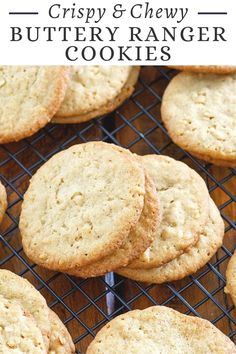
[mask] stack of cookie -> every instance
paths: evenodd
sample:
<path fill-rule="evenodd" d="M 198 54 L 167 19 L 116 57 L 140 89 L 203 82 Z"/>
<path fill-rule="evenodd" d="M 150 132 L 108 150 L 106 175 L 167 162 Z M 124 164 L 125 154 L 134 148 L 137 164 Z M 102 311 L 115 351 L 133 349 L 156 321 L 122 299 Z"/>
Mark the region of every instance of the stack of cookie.
<path fill-rule="evenodd" d="M 30 186 L 24 197 L 19 225 L 21 233 L 24 250 L 28 257 L 36 263 L 47 268 L 65 272 L 82 277 L 97 276 L 124 266 L 142 254 L 150 245 L 158 228 L 159 220 L 159 208 L 157 195 L 155 187 L 137 156 L 127 150 L 114 145 L 100 142 L 91 142 L 86 144 L 76 145 L 56 155 L 37 171 L 31 181 Z"/>
<path fill-rule="evenodd" d="M 75 349 L 70 335 L 65 327 L 56 314 L 48 308 L 45 300 L 39 292 L 26 280 L 7 270 L 0 270 L 0 353 L 26 353 L 43 354 L 52 353 L 69 354 L 75 353 Z"/>
<path fill-rule="evenodd" d="M 210 322 L 206 320 L 191 316 L 187 316 L 167 307 L 161 306 L 154 306 L 143 310 L 135 310 L 119 316 L 114 319 L 101 329 L 95 338 L 89 346 L 86 353 L 89 354 L 116 354 L 131 353 L 154 354 L 160 353 L 167 354 L 201 354 L 205 353 L 218 354 L 236 354 L 236 347 L 233 342 Z"/>
<path fill-rule="evenodd" d="M 128 267 L 117 270 L 117 273 L 135 280 L 151 283 L 160 283 L 182 279 L 186 276 L 194 273 L 206 264 L 222 244 L 224 233 L 224 224 L 219 212 L 213 201 L 211 200 L 204 182 L 198 174 L 183 163 L 164 156 L 149 155 L 141 158 L 144 165 L 154 182 L 159 197 L 162 210 L 162 220 L 160 226 L 155 235 L 154 241 L 141 257 L 128 265 Z"/>
<path fill-rule="evenodd" d="M 53 122 L 66 123 L 77 123 L 84 122 L 110 112 L 116 108 L 122 103 L 132 94 L 139 75 L 139 67 L 117 66 L 93 66 L 79 67 L 47 66 L 0 66 L 0 144 L 21 140 L 32 135 L 42 128 L 54 118 Z"/>
<path fill-rule="evenodd" d="M 24 251 L 32 261 L 47 268 L 86 278 L 102 275 L 112 270 L 136 280 L 159 283 L 179 279 L 196 271 L 208 261 L 222 244 L 224 232 L 224 226 L 218 210 L 210 198 L 204 181 L 198 174 L 183 163 L 165 156 L 150 155 L 142 157 L 133 154 L 129 151 L 110 144 L 99 142 L 93 142 L 73 147 L 56 155 L 40 168 L 32 179 L 28 190 L 25 195 L 20 218 L 20 227 Z"/>
<path fill-rule="evenodd" d="M 236 93 L 236 67 L 211 67 L 185 67 L 180 69 L 185 69 L 192 70 L 192 72 L 185 71 L 179 74 L 172 79 L 165 92 L 163 97 L 161 111 L 163 121 L 173 141 L 182 148 L 186 150 L 198 158 L 215 164 L 221 166 L 236 167 L 236 103 L 234 91 Z"/>

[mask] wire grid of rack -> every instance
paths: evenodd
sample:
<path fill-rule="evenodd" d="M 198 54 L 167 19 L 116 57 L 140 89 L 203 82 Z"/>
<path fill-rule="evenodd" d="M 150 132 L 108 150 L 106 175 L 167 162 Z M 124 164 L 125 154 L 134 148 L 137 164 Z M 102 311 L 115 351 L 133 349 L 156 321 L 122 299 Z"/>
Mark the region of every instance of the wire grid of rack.
<path fill-rule="evenodd" d="M 98 330 L 111 319 L 125 311 L 138 308 L 142 309 L 156 304 L 169 306 L 183 313 L 202 317 L 208 319 L 232 339 L 236 339 L 236 318 L 231 299 L 224 294 L 226 264 L 235 248 L 236 242 L 236 209 L 235 205 L 236 195 L 236 170 L 216 167 L 196 159 L 175 145 L 170 139 L 160 119 L 160 106 L 162 94 L 171 77 L 176 73 L 172 70 L 158 67 L 144 67 L 137 88 L 132 97 L 117 110 L 109 115 L 89 122 L 85 124 L 71 125 L 49 125 L 31 138 L 17 143 L 0 146 L 0 173 L 1 181 L 7 187 L 9 205 L 4 221 L 0 229 L 0 266 L 15 272 L 31 281 L 46 299 L 50 307 L 57 313 L 67 326 L 74 340 L 78 353 L 85 353 L 87 347 Z M 99 278 L 83 280 L 66 275 L 47 271 L 30 262 L 26 257 L 22 249 L 18 227 L 18 222 L 21 203 L 30 178 L 40 166 L 58 151 L 65 149 L 74 144 L 85 142 L 92 140 L 101 140 L 114 143 L 130 149 L 134 152 L 141 154 L 153 153 L 169 155 L 183 161 L 200 173 L 207 183 L 209 191 L 219 208 L 225 223 L 225 238 L 224 245 L 211 262 L 196 274 L 180 281 L 159 286 L 134 282 L 111 273 Z"/>

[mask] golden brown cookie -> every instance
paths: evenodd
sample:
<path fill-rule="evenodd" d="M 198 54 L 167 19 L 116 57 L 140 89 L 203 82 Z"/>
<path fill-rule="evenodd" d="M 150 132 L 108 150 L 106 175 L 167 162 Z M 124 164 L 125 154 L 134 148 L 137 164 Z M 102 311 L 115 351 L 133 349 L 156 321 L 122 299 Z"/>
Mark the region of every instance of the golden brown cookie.
<path fill-rule="evenodd" d="M 236 87 L 236 75 L 197 74 L 193 73 L 184 72 L 179 74 L 172 79 L 165 92 L 163 97 L 161 111 L 163 121 L 173 141 L 182 148 L 199 157 L 206 158 L 207 161 L 217 162 L 219 159 L 219 163 L 233 167 L 236 160 L 236 102 L 234 94 Z"/>
<path fill-rule="evenodd" d="M 161 284 L 161 283 L 173 281 L 181 279 L 196 272 L 207 263 L 222 245 L 224 234 L 224 223 L 216 206 L 212 200 L 210 200 L 210 213 L 208 221 L 204 228 L 196 245 L 192 247 L 187 251 L 177 258 L 159 267 L 150 269 L 133 269 L 127 268 L 119 269 L 117 272 L 125 277 L 144 282 Z"/>
<path fill-rule="evenodd" d="M 136 354 L 140 353 L 145 354 L 201 354 L 205 353 L 214 354 L 236 354 L 236 348 L 233 342 L 212 324 L 208 321 L 197 317 L 189 316 L 184 315 L 170 308 L 162 306 L 155 306 L 142 310 L 136 310 L 128 312 L 117 317 L 111 321 L 99 331 L 97 335 L 87 349 L 87 354 L 118 354 L 129 353 Z"/>
<path fill-rule="evenodd" d="M 49 317 L 51 325 L 51 330 L 49 346 L 49 354 L 71 354 L 75 353 L 75 347 L 71 337 L 69 333 L 64 325 L 56 314 L 51 310 L 49 310 Z"/>
<path fill-rule="evenodd" d="M 123 103 L 126 99 L 130 97 L 134 90 L 135 85 L 138 79 L 140 68 L 136 66 L 132 67 L 126 66 L 84 66 L 76 67 L 76 66 L 72 68 L 72 79 L 67 92 L 65 99 L 56 115 L 53 119 L 53 123 L 80 123 L 110 113 Z"/>
<path fill-rule="evenodd" d="M 1 144 L 19 140 L 31 136 L 50 121 L 60 106 L 64 98 L 69 78 L 69 67 L 53 66 L 0 66 L 0 142 Z"/>
<path fill-rule="evenodd" d="M 86 144 L 76 145 L 54 156 L 38 170 L 32 179 L 29 188 L 24 197 L 20 219 L 20 228 L 24 250 L 28 257 L 36 263 L 50 269 L 65 271 L 90 264 L 113 253 L 125 242 L 131 230 L 137 223 L 143 210 L 145 190 L 145 177 L 144 170 L 135 156 L 127 150 L 102 142 L 91 142 Z"/>
<path fill-rule="evenodd" d="M 48 349 L 49 343 L 49 338 L 51 330 L 49 319 L 49 313 L 47 305 L 45 300 L 42 296 L 26 279 L 22 278 L 11 272 L 7 270 L 1 269 L 0 272 L 0 295 L 7 300 L 17 302 L 23 309 L 25 311 L 31 315 L 34 319 L 43 336 L 44 341 L 46 349 Z"/>
<path fill-rule="evenodd" d="M 199 159 L 215 165 L 218 166 L 224 167 L 228 167 L 235 168 L 236 166 L 236 160 L 232 160 L 230 161 L 219 159 L 215 159 L 209 156 L 199 154 L 195 152 L 192 154 Z"/>
<path fill-rule="evenodd" d="M 226 274 L 226 282 L 225 293 L 229 294 L 230 295 L 235 306 L 236 306 L 236 251 L 235 251 L 230 260 L 227 267 Z"/>
<path fill-rule="evenodd" d="M 206 223 L 209 211 L 209 202 L 208 191 L 204 181 L 196 172 L 183 163 L 166 156 L 150 155 L 141 157 L 142 163 L 154 182 L 160 203 L 162 217 L 160 225 L 155 235 L 153 242 L 140 258 L 129 264 L 129 268 L 137 268 L 148 269 L 159 266 L 170 261 L 183 253 L 186 249 L 195 244 L 198 240 L 203 227 Z"/>
<path fill-rule="evenodd" d="M 28 313 L 16 302 L 8 300 L 1 295 L 0 296 L 0 353 L 5 354 L 15 353 L 34 354 L 47 354 L 42 334 L 35 321 L 33 317 Z"/>
<path fill-rule="evenodd" d="M 176 69 L 182 71 L 194 72 L 201 73 L 206 73 L 225 74 L 236 73 L 236 66 L 222 66 L 218 65 L 200 66 L 194 66 L 188 65 L 190 66 L 170 66 L 170 68 Z"/>
<path fill-rule="evenodd" d="M 1 183 L 1 180 L 0 183 L 0 224 L 2 220 L 4 215 L 7 208 L 7 196 L 5 188 Z"/>
<path fill-rule="evenodd" d="M 120 267 L 124 267 L 134 259 L 140 256 L 152 242 L 155 234 L 160 223 L 160 207 L 154 183 L 152 181 L 148 175 L 146 175 L 145 188 L 144 207 L 140 218 L 138 222 L 130 233 L 125 243 L 117 250 L 112 254 L 94 263 L 85 267 L 70 270 L 69 273 L 76 276 L 85 278 L 103 275 Z"/>

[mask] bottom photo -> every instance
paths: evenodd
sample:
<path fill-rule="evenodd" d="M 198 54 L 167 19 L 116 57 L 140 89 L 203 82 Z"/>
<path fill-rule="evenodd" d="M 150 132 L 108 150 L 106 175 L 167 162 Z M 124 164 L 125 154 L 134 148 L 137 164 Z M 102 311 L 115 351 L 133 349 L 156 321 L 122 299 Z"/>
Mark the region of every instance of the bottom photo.
<path fill-rule="evenodd" d="M 7 354 L 125 354 L 231 354 L 236 353 L 236 171 L 236 66 L 90 66 L 0 66 L 0 353 Z"/>

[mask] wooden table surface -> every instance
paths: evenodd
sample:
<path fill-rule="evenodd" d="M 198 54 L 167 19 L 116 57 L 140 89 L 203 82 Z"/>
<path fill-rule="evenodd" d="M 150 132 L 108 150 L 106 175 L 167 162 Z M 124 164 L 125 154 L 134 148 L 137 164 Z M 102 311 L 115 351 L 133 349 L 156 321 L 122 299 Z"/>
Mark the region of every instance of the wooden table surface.
<path fill-rule="evenodd" d="M 230 253 L 236 248 L 236 233 L 235 229 L 236 209 L 232 196 L 236 197 L 236 181 L 235 170 L 208 165 L 201 161 L 193 159 L 172 143 L 164 131 L 160 118 L 160 98 L 168 82 L 166 75 L 172 76 L 175 72 L 168 72 L 160 73 L 159 68 L 149 67 L 142 69 L 141 79 L 133 99 L 127 101 L 117 112 L 110 114 L 107 118 L 96 120 L 87 124 L 60 126 L 49 126 L 30 139 L 17 143 L 4 146 L 0 148 L 0 178 L 7 188 L 9 206 L 8 211 L 0 228 L 1 239 L 0 256 L 1 268 L 6 268 L 24 276 L 34 284 L 46 298 L 48 303 L 66 324 L 76 343 L 76 347 L 79 352 L 84 353 L 94 334 L 111 317 L 129 309 L 140 308 L 145 308 L 155 303 L 164 304 L 182 312 L 194 313 L 213 321 L 217 320 L 215 325 L 227 334 L 236 329 L 233 320 L 236 315 L 229 297 L 223 293 L 225 271 Z M 40 165 L 61 148 L 66 148 L 76 143 L 99 139 L 116 142 L 139 154 L 155 153 L 157 148 L 161 153 L 182 160 L 201 174 L 206 181 L 212 196 L 221 211 L 225 221 L 226 232 L 224 243 L 228 250 L 222 248 L 212 260 L 211 264 L 218 262 L 215 267 L 211 269 L 207 266 L 196 275 L 171 284 L 159 286 L 136 283 L 111 274 L 105 278 L 84 280 L 68 277 L 67 275 L 50 272 L 32 264 L 23 253 L 17 224 L 23 195 L 28 186 L 30 175 L 36 171 Z M 232 318 L 231 322 L 224 314 L 226 309 Z"/>

